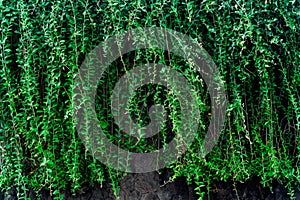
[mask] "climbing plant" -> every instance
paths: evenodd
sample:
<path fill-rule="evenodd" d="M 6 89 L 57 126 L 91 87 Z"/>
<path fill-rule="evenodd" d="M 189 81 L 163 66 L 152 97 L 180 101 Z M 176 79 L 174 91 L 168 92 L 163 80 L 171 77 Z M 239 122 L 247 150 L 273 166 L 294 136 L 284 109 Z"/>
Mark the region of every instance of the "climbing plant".
<path fill-rule="evenodd" d="M 225 83 L 228 102 L 225 127 L 216 146 L 204 159 L 198 154 L 210 120 L 210 97 L 203 80 L 196 75 L 185 60 L 175 55 L 170 56 L 164 51 L 156 49 L 140 50 L 129 53 L 112 63 L 105 76 L 100 80 L 97 91 L 96 104 L 97 116 L 108 138 L 120 147 L 137 152 L 153 151 L 159 145 L 166 145 L 176 133 L 174 126 L 180 118 L 180 106 L 171 91 L 158 85 L 144 86 L 134 97 L 130 108 L 132 117 L 139 121 L 138 115 L 144 116 L 141 123 L 148 123 L 146 104 L 160 103 L 165 106 L 169 119 L 161 134 L 161 138 L 156 137 L 149 140 L 135 140 L 120 133 L 111 118 L 111 111 L 109 106 L 111 91 L 118 78 L 136 64 L 155 62 L 170 65 L 181 73 L 192 83 L 199 98 L 199 106 L 201 113 L 197 135 L 191 147 L 175 162 L 168 166 L 174 173 L 174 178 L 184 175 L 189 183 L 195 183 L 197 192 L 201 198 L 209 192 L 210 183 L 217 180 L 242 182 L 258 176 L 265 187 L 271 187 L 272 181 L 277 180 L 289 190 L 290 197 L 294 197 L 294 188 L 300 185 L 299 161 L 300 157 L 300 45 L 300 8 L 299 1 L 282 0 L 278 1 L 204 0 L 200 2 L 196 1 L 162 0 L 140 1 L 56 0 L 52 1 L 40 0 L 0 0 L 1 37 L 0 42 L 0 161 L 0 189 L 5 190 L 15 186 L 19 199 L 26 199 L 31 188 L 37 193 L 43 189 L 49 190 L 55 199 L 63 199 L 60 189 L 71 188 L 74 193 L 85 183 L 105 182 L 109 178 L 117 195 L 118 183 L 123 174 L 100 163 L 84 146 L 74 126 L 72 101 L 75 76 L 88 53 L 104 40 L 120 32 L 143 27 L 161 27 L 171 29 L 187 35 L 200 44 L 209 53 L 216 65 Z"/>

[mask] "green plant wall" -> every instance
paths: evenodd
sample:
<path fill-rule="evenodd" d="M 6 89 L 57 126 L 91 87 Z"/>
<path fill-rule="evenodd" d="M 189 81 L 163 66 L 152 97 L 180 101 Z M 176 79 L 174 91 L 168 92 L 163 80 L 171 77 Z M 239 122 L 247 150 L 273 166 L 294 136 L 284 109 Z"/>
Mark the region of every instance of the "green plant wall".
<path fill-rule="evenodd" d="M 209 191 L 210 183 L 217 180 L 245 181 L 258 176 L 265 186 L 271 186 L 273 179 L 283 183 L 293 197 L 293 188 L 300 185 L 300 171 L 299 167 L 300 151 L 300 27 L 300 6 L 299 1 L 280 0 L 276 1 L 220 1 L 208 0 L 200 1 L 169 1 L 165 0 L 131 1 L 57 0 L 53 1 L 39 0 L 0 0 L 1 37 L 0 42 L 0 135 L 1 144 L 0 187 L 3 190 L 13 187 L 17 188 L 19 199 L 25 199 L 30 188 L 37 192 L 47 188 L 56 199 L 62 198 L 60 189 L 71 188 L 74 193 L 85 183 L 102 182 L 110 178 L 116 192 L 118 189 L 118 182 L 123 173 L 108 168 L 95 159 L 84 147 L 75 129 L 72 108 L 72 91 L 75 76 L 86 55 L 102 41 L 120 32 L 133 28 L 158 26 L 174 30 L 188 35 L 203 46 L 213 59 L 224 80 L 228 97 L 228 104 L 225 127 L 217 145 L 205 158 L 198 156 L 203 134 L 209 123 L 209 109 L 204 110 L 199 135 L 187 152 L 169 167 L 174 171 L 174 177 L 185 176 L 188 182 L 197 184 L 197 193 L 202 196 Z M 194 82 L 205 105 L 209 103 L 209 95 L 204 87 L 200 87 L 200 82 L 190 76 L 189 81 Z M 107 110 L 102 103 L 98 108 L 102 125 L 109 124 Z M 105 87 L 99 84 L 99 102 L 107 95 Z M 141 60 L 149 61 L 153 52 L 140 52 Z M 179 71 L 184 62 L 175 56 L 172 62 L 177 63 Z M 116 72 L 112 71 L 106 78 L 113 81 Z M 126 61 L 133 62 L 129 54 Z M 115 138 L 116 142 L 125 142 L 119 138 Z M 158 52 L 165 59 L 163 52 Z"/>

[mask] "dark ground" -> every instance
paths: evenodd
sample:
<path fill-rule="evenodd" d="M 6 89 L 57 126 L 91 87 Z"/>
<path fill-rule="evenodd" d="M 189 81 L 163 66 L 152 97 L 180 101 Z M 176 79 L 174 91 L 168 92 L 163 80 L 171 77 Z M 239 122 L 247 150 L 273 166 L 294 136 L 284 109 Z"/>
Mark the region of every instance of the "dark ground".
<path fill-rule="evenodd" d="M 169 176 L 167 172 L 162 175 L 159 175 L 155 172 L 151 173 L 139 174 L 127 174 L 121 182 L 120 200 L 195 200 L 199 198 L 194 191 L 194 186 L 188 186 L 183 178 L 177 178 L 174 182 L 166 184 L 162 187 L 164 181 L 168 180 Z M 254 180 L 244 183 L 237 183 L 235 187 L 233 183 L 217 182 L 212 184 L 209 197 L 207 195 L 204 199 L 211 200 L 286 200 L 290 199 L 287 194 L 287 192 L 282 185 L 274 182 L 272 192 L 267 188 L 262 187 L 258 180 Z M 83 186 L 80 192 L 79 192 L 74 196 L 72 196 L 70 191 L 61 191 L 65 196 L 65 200 L 112 200 L 116 199 L 111 188 L 109 183 L 105 183 L 101 189 L 99 184 L 95 184 L 94 186 Z M 4 193 L 0 193 L 0 200 L 17 200 L 16 192 L 13 188 L 4 195 Z M 48 200 L 52 199 L 47 191 L 41 191 L 42 197 L 43 200 Z M 300 191 L 296 189 L 296 200 L 300 200 Z M 29 192 L 27 196 L 36 199 L 36 198 L 33 192 Z"/>

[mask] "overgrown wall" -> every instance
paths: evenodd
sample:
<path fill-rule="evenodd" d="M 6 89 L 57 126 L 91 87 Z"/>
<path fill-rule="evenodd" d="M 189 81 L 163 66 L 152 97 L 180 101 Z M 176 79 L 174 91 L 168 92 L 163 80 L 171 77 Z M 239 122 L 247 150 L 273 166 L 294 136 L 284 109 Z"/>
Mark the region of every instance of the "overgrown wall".
<path fill-rule="evenodd" d="M 292 188 L 300 184 L 300 171 L 299 167 L 300 151 L 299 133 L 300 125 L 300 7 L 299 1 L 280 0 L 276 1 L 240 1 L 222 0 L 218 1 L 206 0 L 201 2 L 193 1 L 96 1 L 92 0 L 58 1 L 5 0 L 0 2 L 1 35 L 0 44 L 0 135 L 1 145 L 0 188 L 17 187 L 19 199 L 24 199 L 29 188 L 38 191 L 43 188 L 50 189 L 53 195 L 59 199 L 59 189 L 68 187 L 76 191 L 84 183 L 102 182 L 109 177 L 116 184 L 123 173 L 108 168 L 92 157 L 83 145 L 74 126 L 72 102 L 74 79 L 86 55 L 103 40 L 120 32 L 133 28 L 158 26 L 171 29 L 188 35 L 203 46 L 213 59 L 224 80 L 228 97 L 228 103 L 225 126 L 218 143 L 204 159 L 198 155 L 202 135 L 199 131 L 199 135 L 185 155 L 168 167 L 174 170 L 175 177 L 183 175 L 190 182 L 196 183 L 198 194 L 203 195 L 213 180 L 225 180 L 244 181 L 257 177 L 268 187 L 273 180 L 281 181 L 292 193 Z M 203 111 L 202 129 L 206 130 L 209 123 L 209 108 Z M 103 125 L 107 123 L 105 113 L 107 108 L 98 107 Z M 199 85 L 202 102 L 209 103 L 209 96 Z M 117 77 L 112 70 L 110 77 Z M 99 96 L 103 95 L 100 90 Z"/>

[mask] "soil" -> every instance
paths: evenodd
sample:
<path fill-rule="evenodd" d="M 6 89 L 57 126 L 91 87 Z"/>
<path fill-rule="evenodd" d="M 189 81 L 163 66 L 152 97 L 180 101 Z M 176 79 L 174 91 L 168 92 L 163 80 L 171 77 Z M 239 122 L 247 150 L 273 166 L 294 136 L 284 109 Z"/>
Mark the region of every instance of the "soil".
<path fill-rule="evenodd" d="M 187 185 L 184 178 L 178 178 L 171 182 L 164 184 L 164 182 L 168 180 L 170 176 L 167 170 L 166 172 L 160 175 L 155 172 L 140 174 L 127 174 L 120 183 L 121 189 L 119 195 L 121 200 L 196 200 L 200 197 L 194 192 L 195 186 L 193 185 Z M 211 187 L 209 195 L 205 196 L 204 200 L 289 200 L 286 189 L 281 184 L 274 182 L 272 186 L 273 190 L 267 188 L 263 188 L 257 179 L 243 183 L 238 183 L 234 184 L 231 182 L 214 182 Z M 77 195 L 72 195 L 70 191 L 66 190 L 60 191 L 64 195 L 66 200 L 115 200 L 112 189 L 109 183 L 107 182 L 100 187 L 100 184 L 95 184 L 92 186 L 83 186 L 80 191 L 75 194 Z M 16 189 L 12 189 L 8 191 L 0 193 L 0 200 L 17 200 Z M 51 200 L 53 199 L 47 191 L 43 190 L 40 193 L 42 197 L 42 200 Z M 37 199 L 35 194 L 30 190 L 26 196 L 34 200 Z M 296 200 L 300 200 L 300 191 L 296 188 Z"/>

